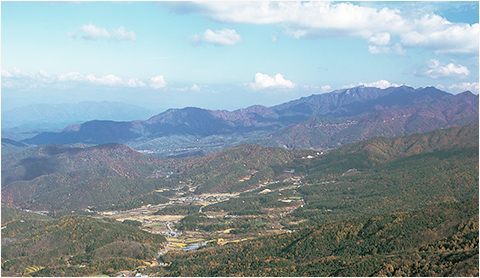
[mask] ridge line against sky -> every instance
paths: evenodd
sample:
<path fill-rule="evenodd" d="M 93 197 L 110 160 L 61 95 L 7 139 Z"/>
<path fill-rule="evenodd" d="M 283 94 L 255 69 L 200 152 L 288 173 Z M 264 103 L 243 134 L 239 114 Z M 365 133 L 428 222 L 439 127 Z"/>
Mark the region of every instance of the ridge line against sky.
<path fill-rule="evenodd" d="M 8 2 L 1 2 L 2 30 L 1 70 L 2 110 L 38 103 L 50 103 L 111 100 L 129 103 L 155 109 L 194 106 L 212 109 L 236 109 L 256 104 L 270 106 L 301 97 L 359 85 L 383 88 L 405 84 L 414 87 L 435 86 L 452 94 L 469 90 L 478 95 L 479 89 L 479 5 L 478 1 L 426 2 L 196 2 Z"/>

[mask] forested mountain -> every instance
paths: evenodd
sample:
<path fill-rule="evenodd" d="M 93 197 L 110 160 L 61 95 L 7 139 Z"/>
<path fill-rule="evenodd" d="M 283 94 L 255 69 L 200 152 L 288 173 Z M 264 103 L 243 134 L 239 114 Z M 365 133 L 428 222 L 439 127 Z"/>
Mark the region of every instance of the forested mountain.
<path fill-rule="evenodd" d="M 120 204 L 129 203 L 131 208 L 142 202 L 156 204 L 168 202 L 166 198 L 156 193 L 155 189 L 177 187 L 180 181 L 198 189 L 196 193 L 215 192 L 242 191 L 257 185 L 259 182 L 274 178 L 278 173 L 277 167 L 284 165 L 295 158 L 299 158 L 309 151 L 288 151 L 283 149 L 246 144 L 204 157 L 180 159 L 161 159 L 143 155 L 124 145 L 112 143 L 90 147 L 69 147 L 52 144 L 38 146 L 2 159 L 2 202 L 11 205 L 36 210 L 74 210 L 94 206 L 98 209 L 110 208 L 112 204 Z M 252 177 L 249 181 L 243 183 L 238 181 L 245 176 Z"/>
<path fill-rule="evenodd" d="M 362 115 L 357 117 L 335 118 L 314 116 L 290 127 L 285 128 L 274 133 L 267 139 L 259 142 L 267 145 L 284 146 L 290 149 L 306 149 L 310 148 L 325 149 L 335 148 L 348 143 L 362 141 L 375 136 L 396 137 L 416 133 L 421 133 L 441 128 L 445 128 L 473 123 L 478 123 L 478 97 L 468 92 L 453 96 L 435 99 L 430 102 L 422 102 L 417 105 L 406 108 L 388 109 Z"/>
<path fill-rule="evenodd" d="M 13 153 L 18 152 L 27 148 L 30 147 L 29 145 L 24 143 L 15 141 L 10 139 L 4 138 L 2 138 L 1 141 L 1 149 L 2 155 L 9 154 Z"/>
<path fill-rule="evenodd" d="M 92 206 L 101 209 L 111 208 L 112 204 L 119 205 L 129 203 L 131 208 L 143 202 L 157 204 L 168 202 L 169 200 L 154 191 L 163 188 L 176 188 L 196 192 L 194 194 L 240 192 L 254 188 L 261 183 L 274 180 L 284 175 L 285 170 L 293 169 L 299 175 L 307 175 L 305 179 L 311 183 L 322 182 L 333 178 L 337 178 L 350 169 L 367 170 L 374 166 L 381 168 L 380 164 L 401 159 L 410 159 L 416 163 L 439 155 L 440 161 L 458 166 L 458 171 L 475 171 L 471 168 L 478 162 L 478 157 L 472 155 L 478 147 L 478 124 L 391 139 L 378 137 L 362 142 L 346 146 L 322 155 L 314 151 L 289 151 L 285 149 L 244 144 L 204 157 L 193 157 L 181 159 L 160 159 L 143 155 L 124 145 L 118 144 L 108 144 L 89 147 L 69 147 L 51 144 L 32 148 L 2 159 L 2 202 L 11 205 L 36 210 L 76 210 Z M 398 165 L 385 164 L 384 168 L 390 168 L 393 173 Z M 423 157 L 412 157 L 417 154 L 423 154 Z M 433 165 L 440 162 L 435 159 Z"/>
<path fill-rule="evenodd" d="M 157 251 L 165 243 L 165 238 L 161 235 L 152 234 L 124 224 L 98 220 L 84 216 L 67 215 L 56 219 L 38 219 L 38 215 L 30 213 L 30 216 L 2 205 L 2 276 L 82 276 L 94 274 L 114 274 L 121 270 L 130 270 L 142 265 L 146 266 L 151 264 L 151 261 L 156 261 Z M 7 223 L 3 222 L 3 218 L 12 219 Z M 17 218 L 18 214 L 23 214 L 22 218 Z"/>
<path fill-rule="evenodd" d="M 121 202 L 132 201 L 132 197 L 153 197 L 144 195 L 152 192 L 157 187 L 155 180 L 147 179 L 158 168 L 168 164 L 164 161 L 141 154 L 124 145 L 112 143 L 90 147 L 68 147 L 52 144 L 38 146 L 2 159 L 2 202 L 7 204 L 40 210 L 65 209 L 75 209 Z M 165 198 L 158 196 L 156 202 L 166 202 Z"/>
<path fill-rule="evenodd" d="M 170 109 L 145 121 L 120 122 L 95 120 L 68 127 L 59 132 L 46 132 L 22 141 L 29 144 L 44 144 L 48 143 L 67 144 L 77 143 L 100 144 L 113 142 L 126 144 L 138 150 L 147 150 L 159 156 L 167 156 L 201 154 L 209 154 L 245 142 L 275 146 L 284 146 L 294 149 L 312 148 L 327 149 L 377 136 L 397 136 L 478 122 L 478 97 L 468 92 L 457 95 L 452 95 L 431 87 L 415 89 L 406 86 L 383 89 L 362 87 L 340 90 L 325 94 L 311 96 L 272 107 L 254 106 L 233 111 L 217 110 L 209 110 L 191 107 L 180 109 Z"/>
<path fill-rule="evenodd" d="M 399 213 L 364 216 L 301 229 L 296 232 L 262 238 L 231 245 L 219 246 L 193 252 L 166 253 L 161 259 L 171 264 L 168 268 L 157 269 L 156 276 L 202 276 L 206 277 L 219 276 L 223 277 L 230 276 L 313 276 L 317 277 L 342 276 L 478 276 L 478 197 L 461 202 L 437 204 L 413 211 Z"/>
<path fill-rule="evenodd" d="M 478 276 L 478 199 L 471 196 L 478 196 L 479 130 L 475 124 L 392 138 L 376 137 L 328 151 L 294 151 L 281 148 L 242 144 L 208 156 L 177 159 L 163 159 L 146 156 L 124 145 L 114 143 L 95 146 L 63 146 L 51 144 L 34 147 L 2 158 L 2 203 L 9 206 L 2 205 L 2 275 L 57 276 L 85 276 L 95 274 L 118 275 L 120 270 L 132 271 L 141 268 L 143 273 L 159 276 L 382 276 Z M 209 245 L 195 251 L 162 251 L 160 259 L 167 265 L 153 266 L 158 252 L 165 249 L 163 236 L 146 232 L 145 223 L 127 220 L 123 224 L 112 220 L 104 221 L 100 213 L 114 210 L 121 219 L 126 210 L 160 204 L 146 218 L 173 215 L 174 223 L 156 222 L 151 225 L 167 225 L 168 229 L 197 234 L 205 241 L 208 234 Z M 31 210 L 49 210 L 48 217 L 15 209 L 10 206 Z M 73 212 L 98 216 L 67 215 Z M 274 230 L 280 235 L 263 237 Z M 221 245 L 224 238 L 230 239 L 231 244 Z M 222 199 L 220 192 L 231 197 Z M 136 223 L 139 227 L 129 226 L 129 222 Z"/>
<path fill-rule="evenodd" d="M 248 192 L 243 193 L 240 197 L 205 207 L 203 211 L 224 211 L 234 215 L 239 214 L 266 213 L 272 208 L 279 208 L 286 203 L 278 202 L 289 197 L 302 199 L 302 206 L 295 209 L 289 217 L 293 217 L 292 222 L 301 221 L 306 227 L 315 223 L 324 223 L 364 215 L 406 211 L 422 207 L 428 204 L 455 200 L 459 201 L 478 195 L 478 125 L 471 125 L 459 128 L 453 128 L 391 139 L 378 137 L 362 142 L 351 144 L 322 155 L 310 158 L 293 160 L 282 169 L 293 169 L 296 176 L 302 177 L 303 183 L 290 187 L 286 184 L 276 183 Z M 289 225 L 288 217 L 281 221 L 285 227 Z M 279 191 L 282 187 L 291 189 Z M 265 190 L 270 191 L 260 195 Z"/>
<path fill-rule="evenodd" d="M 436 99 L 438 99 L 451 95 L 433 87 L 421 88 L 416 89 L 407 86 L 393 87 L 382 89 L 371 87 L 358 86 L 353 88 L 338 90 L 325 94 L 313 95 L 272 107 L 273 110 L 283 117 L 293 117 L 304 116 L 302 117 L 317 116 L 332 118 L 347 117 L 375 112 L 380 110 L 400 108 L 412 106 L 419 103 L 429 103 Z"/>

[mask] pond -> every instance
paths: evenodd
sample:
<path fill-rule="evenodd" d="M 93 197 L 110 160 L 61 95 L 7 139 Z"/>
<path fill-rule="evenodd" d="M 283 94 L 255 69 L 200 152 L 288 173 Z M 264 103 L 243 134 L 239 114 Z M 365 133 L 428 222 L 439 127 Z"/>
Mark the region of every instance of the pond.
<path fill-rule="evenodd" d="M 207 244 L 203 242 L 198 242 L 200 243 L 194 243 L 190 245 L 189 245 L 183 250 L 186 251 L 195 250 L 201 247 L 202 246 L 208 245 Z"/>

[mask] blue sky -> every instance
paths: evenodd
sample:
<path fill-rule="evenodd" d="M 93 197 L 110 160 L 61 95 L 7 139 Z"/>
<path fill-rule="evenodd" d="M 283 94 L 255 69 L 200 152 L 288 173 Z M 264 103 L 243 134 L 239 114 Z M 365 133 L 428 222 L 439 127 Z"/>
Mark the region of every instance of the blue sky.
<path fill-rule="evenodd" d="M 385 88 L 405 84 L 416 88 L 432 85 L 451 93 L 458 93 L 467 90 L 479 94 L 479 2 L 194 2 L 1 2 L 1 43 L 2 109 L 8 110 L 16 107 L 39 103 L 56 103 L 88 101 L 120 101 L 158 110 L 191 106 L 213 109 L 231 110 L 258 104 L 269 106 L 302 97 L 360 85 Z"/>

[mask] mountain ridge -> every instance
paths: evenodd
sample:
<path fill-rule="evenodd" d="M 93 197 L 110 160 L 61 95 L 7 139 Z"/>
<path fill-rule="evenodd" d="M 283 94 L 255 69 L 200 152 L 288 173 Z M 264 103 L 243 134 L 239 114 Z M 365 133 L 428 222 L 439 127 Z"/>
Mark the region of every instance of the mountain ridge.
<path fill-rule="evenodd" d="M 279 146 L 285 145 L 272 142 L 268 138 L 283 129 L 287 130 L 295 125 L 311 117 L 319 117 L 344 121 L 354 117 L 364 117 L 385 111 L 391 111 L 416 107 L 428 107 L 439 110 L 433 113 L 443 113 L 445 106 L 458 105 L 458 111 L 450 112 L 456 115 L 460 115 L 459 111 L 472 111 L 468 116 L 458 118 L 459 123 L 452 122 L 418 123 L 422 128 L 417 128 L 414 132 L 431 130 L 439 128 L 470 123 L 474 119 L 478 119 L 478 96 L 466 93 L 454 95 L 441 91 L 433 87 L 415 89 L 407 86 L 395 87 L 384 89 L 360 86 L 302 98 L 272 107 L 257 105 L 232 111 L 222 110 L 212 110 L 190 107 L 179 109 L 170 109 L 143 121 L 120 122 L 110 121 L 91 121 L 78 125 L 68 127 L 59 132 L 46 132 L 22 141 L 29 144 L 41 144 L 50 143 L 65 144 L 80 143 L 100 144 L 114 142 L 127 144 L 138 150 L 152 150 L 160 156 L 166 156 L 166 153 L 179 154 L 198 153 L 200 149 L 208 154 L 244 142 L 248 142 Z M 307 148 L 327 148 L 336 147 L 351 142 L 329 136 L 328 140 L 333 142 L 327 146 L 307 146 Z M 365 139 L 372 136 L 383 135 L 390 136 L 405 135 L 399 132 L 385 134 L 379 129 L 363 138 L 357 133 L 363 130 L 359 127 L 352 135 Z M 194 151 L 185 151 L 186 146 Z M 404 133 L 413 132 L 407 129 Z M 289 144 L 296 148 L 297 144 Z"/>
<path fill-rule="evenodd" d="M 193 157 L 181 159 L 163 159 L 144 155 L 125 145 L 114 143 L 83 148 L 49 144 L 31 148 L 27 150 L 2 159 L 2 201 L 10 205 L 21 205 L 31 209 L 44 210 L 59 209 L 63 206 L 73 209 L 89 206 L 103 206 L 126 201 L 130 198 L 153 198 L 156 189 L 174 187 L 187 183 L 195 194 L 210 193 L 227 193 L 240 192 L 254 188 L 258 184 L 282 175 L 284 170 L 298 168 L 300 172 L 305 172 L 307 165 L 311 165 L 309 178 L 324 180 L 321 176 L 337 176 L 352 168 L 360 169 L 408 155 L 441 150 L 446 147 L 457 146 L 461 148 L 478 148 L 478 124 L 471 125 L 394 138 L 376 137 L 357 143 L 347 145 L 322 155 L 314 151 L 292 151 L 276 147 L 268 147 L 246 143 L 203 157 Z M 94 192 L 103 191 L 107 199 Z M 155 197 L 156 202 L 164 202 L 163 198 Z M 56 200 L 62 200 L 62 204 L 55 204 Z M 311 159 L 305 160 L 308 155 Z"/>
<path fill-rule="evenodd" d="M 437 129 L 463 125 L 478 122 L 478 98 L 468 91 L 460 95 L 448 96 L 417 105 L 405 108 L 382 110 L 361 116 L 344 118 L 311 117 L 301 122 L 274 133 L 264 143 L 268 145 L 284 146 L 290 149 L 307 149 L 311 148 L 318 149 L 328 149 L 338 147 L 339 142 L 342 144 L 360 141 L 376 136 L 392 137 L 424 132 Z"/>

